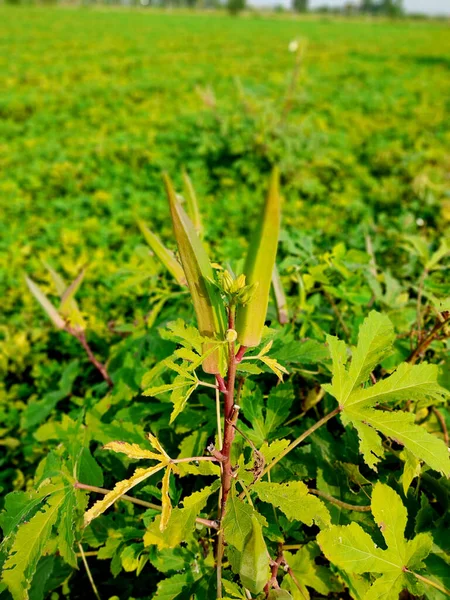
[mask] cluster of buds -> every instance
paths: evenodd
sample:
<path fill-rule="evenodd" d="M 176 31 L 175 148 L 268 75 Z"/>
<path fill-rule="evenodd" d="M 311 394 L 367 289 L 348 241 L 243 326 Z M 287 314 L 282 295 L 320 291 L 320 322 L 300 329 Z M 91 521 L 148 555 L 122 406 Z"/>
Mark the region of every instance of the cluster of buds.
<path fill-rule="evenodd" d="M 258 286 L 258 281 L 250 285 L 246 285 L 246 276 L 242 274 L 235 278 L 230 273 L 227 269 L 219 273 L 219 280 L 221 288 L 227 299 L 229 305 L 246 305 L 252 298 L 254 293 Z"/>

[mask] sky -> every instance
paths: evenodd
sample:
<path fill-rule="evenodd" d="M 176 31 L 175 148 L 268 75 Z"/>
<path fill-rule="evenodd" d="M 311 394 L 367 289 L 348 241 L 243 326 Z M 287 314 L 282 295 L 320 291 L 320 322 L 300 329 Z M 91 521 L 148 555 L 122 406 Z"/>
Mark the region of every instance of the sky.
<path fill-rule="evenodd" d="M 419 12 L 432 15 L 441 14 L 445 14 L 450 16 L 450 0 L 403 0 L 404 9 L 408 12 Z M 289 6 L 292 0 L 249 0 L 249 4 L 256 6 L 270 6 L 278 4 L 282 4 L 285 6 Z M 314 8 L 318 6 L 328 5 L 329 6 L 340 6 L 344 4 L 346 0 L 309 0 L 310 7 Z"/>

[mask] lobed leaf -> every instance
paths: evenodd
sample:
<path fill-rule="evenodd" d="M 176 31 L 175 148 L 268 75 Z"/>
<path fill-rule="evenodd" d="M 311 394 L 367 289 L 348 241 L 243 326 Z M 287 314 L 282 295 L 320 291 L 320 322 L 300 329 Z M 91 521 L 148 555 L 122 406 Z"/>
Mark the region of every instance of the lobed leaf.
<path fill-rule="evenodd" d="M 253 489 L 262 501 L 267 502 L 279 508 L 286 516 L 290 520 L 298 520 L 310 526 L 315 523 L 321 528 L 329 526 L 331 521 L 330 515 L 328 510 L 324 503 L 316 497 L 310 494 L 306 485 L 300 481 L 285 483 L 272 483 L 259 481 L 253 485 Z"/>
<path fill-rule="evenodd" d="M 95 503 L 84 515 L 84 526 L 86 527 L 91 521 L 99 516 L 108 508 L 122 496 L 135 486 L 161 470 L 167 465 L 167 461 L 146 469 L 139 468 L 135 471 L 131 478 L 119 482 L 115 485 L 114 489 L 107 494 L 100 500 Z"/>

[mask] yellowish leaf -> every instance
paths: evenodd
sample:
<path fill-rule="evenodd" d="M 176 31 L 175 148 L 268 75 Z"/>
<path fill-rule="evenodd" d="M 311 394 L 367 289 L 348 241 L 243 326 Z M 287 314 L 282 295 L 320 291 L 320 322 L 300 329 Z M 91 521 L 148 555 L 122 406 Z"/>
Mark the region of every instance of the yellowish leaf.
<path fill-rule="evenodd" d="M 161 518 L 159 527 L 161 532 L 164 531 L 167 526 L 169 520 L 172 512 L 172 507 L 170 498 L 169 493 L 170 477 L 171 471 L 171 467 L 170 463 L 165 472 L 164 476 L 162 480 L 162 507 Z"/>
<path fill-rule="evenodd" d="M 167 461 L 146 469 L 140 468 L 135 471 L 131 478 L 119 482 L 115 485 L 114 489 L 107 494 L 100 500 L 95 503 L 84 515 L 84 526 L 87 526 L 91 521 L 99 516 L 108 508 L 118 500 L 132 488 L 147 479 L 161 470 L 167 465 Z"/>
<path fill-rule="evenodd" d="M 138 459 L 149 459 L 156 460 L 160 461 L 163 457 L 161 454 L 157 454 L 148 450 L 141 448 L 138 444 L 134 443 L 129 443 L 122 441 L 113 441 L 106 444 L 102 449 L 108 450 L 112 450 L 117 453 L 121 453 L 126 454 L 129 458 Z"/>

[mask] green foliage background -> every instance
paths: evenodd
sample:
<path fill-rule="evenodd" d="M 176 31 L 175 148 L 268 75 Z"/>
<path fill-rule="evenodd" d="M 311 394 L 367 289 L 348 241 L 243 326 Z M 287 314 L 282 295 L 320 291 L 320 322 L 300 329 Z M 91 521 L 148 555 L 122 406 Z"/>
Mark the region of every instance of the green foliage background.
<path fill-rule="evenodd" d="M 329 359 L 324 344 L 326 333 L 337 334 L 353 343 L 370 306 L 389 314 L 398 336 L 394 357 L 382 365 L 387 370 L 407 357 L 412 347 L 408 333 L 416 328 L 418 288 L 421 282 L 422 325 L 430 328 L 449 293 L 444 261 L 424 274 L 427 262 L 447 234 L 450 217 L 448 99 L 450 95 L 450 42 L 447 23 L 311 20 L 254 17 L 235 19 L 219 16 L 72 9 L 68 10 L 0 8 L 2 35 L 0 39 L 0 289 L 3 303 L 0 321 L 0 429 L 2 446 L 0 484 L 4 492 L 30 488 L 37 464 L 62 441 L 83 453 L 84 482 L 102 486 L 101 464 L 107 488 L 130 472 L 118 458 L 102 454 L 100 445 L 117 438 L 139 443 L 146 428 L 159 433 L 174 456 L 197 428 L 201 412 L 202 433 L 194 448 L 200 453 L 214 429 L 213 409 L 206 399 L 200 413 L 189 408 L 173 430 L 168 425 L 171 403 L 144 399 L 139 392 L 143 373 L 171 352 L 174 342 L 161 338 L 158 329 L 179 316 L 192 323 L 191 306 L 148 252 L 135 223 L 139 215 L 174 249 L 160 174 L 165 169 L 180 183 L 182 167 L 188 169 L 199 195 L 209 253 L 216 262 L 237 261 L 244 253 L 248 231 L 257 210 L 272 164 L 280 164 L 285 201 L 279 263 L 293 321 L 278 337 L 279 360 L 292 371 L 297 393 L 281 422 L 310 409 L 319 384 L 329 380 Z M 41 260 L 61 270 L 70 281 L 86 262 L 90 266 L 78 297 L 88 325 L 88 337 L 97 355 L 107 361 L 116 384 L 112 398 L 72 337 L 54 331 L 24 285 L 24 272 L 39 280 L 46 292 L 55 294 Z M 93 574 L 103 582 L 105 594 L 141 598 L 150 593 L 148 581 L 122 572 L 119 585 L 110 575 L 108 562 L 96 561 Z M 315 439 L 329 465 L 335 460 L 363 466 L 355 442 L 334 452 L 327 436 Z M 308 42 L 299 84 L 284 114 L 295 56 L 287 48 L 294 38 Z M 441 365 L 441 384 L 448 387 L 448 341 L 435 342 L 428 359 Z M 437 518 L 422 499 L 409 497 L 410 509 L 423 508 L 422 530 L 438 529 Z M 313 462 L 303 467 L 287 466 L 298 478 L 315 478 L 322 465 Z M 75 599 L 88 582 L 81 570 L 65 592 Z M 297 435 L 315 418 L 313 411 L 282 434 Z M 436 415 L 424 408 L 425 428 L 441 435 Z M 396 486 L 395 468 L 388 464 L 381 477 Z M 129 509 L 117 516 L 119 527 L 131 526 Z M 329 482 L 321 488 L 339 497 L 338 484 Z M 307 337 L 308 351 L 294 350 Z M 271 306 L 268 319 L 275 326 L 275 310 Z M 162 570 L 156 555 L 151 568 Z M 99 525 L 98 540 L 107 540 Z M 450 412 L 441 410 L 449 426 Z M 271 376 L 263 375 L 262 390 Z M 121 568 L 117 557 L 112 570 Z"/>

